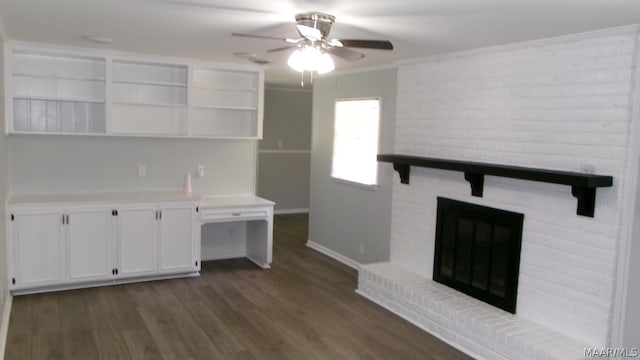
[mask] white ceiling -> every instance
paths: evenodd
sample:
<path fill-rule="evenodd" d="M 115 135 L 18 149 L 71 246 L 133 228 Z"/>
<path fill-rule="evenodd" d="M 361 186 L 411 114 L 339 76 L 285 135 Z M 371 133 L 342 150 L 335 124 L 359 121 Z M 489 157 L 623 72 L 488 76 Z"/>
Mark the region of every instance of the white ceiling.
<path fill-rule="evenodd" d="M 331 38 L 368 39 L 388 39 L 396 46 L 393 51 L 363 50 L 367 57 L 355 62 L 336 60 L 337 70 L 346 70 L 384 65 L 399 60 L 489 46 L 551 37 L 631 24 L 640 23 L 640 0 L 343 0 L 18 0 L 0 0 L 0 20 L 9 39 L 140 52 L 230 62 L 247 62 L 232 53 L 247 52 L 274 61 L 265 67 L 268 82 L 295 86 L 299 81 L 299 75 L 286 67 L 288 52 L 266 53 L 269 49 L 285 46 L 284 42 L 257 39 L 233 37 L 230 32 L 250 33 L 281 37 L 298 37 L 294 24 L 294 15 L 300 12 L 317 11 L 336 15 L 336 21 L 331 30 Z M 86 35 L 113 38 L 112 44 L 104 45 L 86 41 Z"/>

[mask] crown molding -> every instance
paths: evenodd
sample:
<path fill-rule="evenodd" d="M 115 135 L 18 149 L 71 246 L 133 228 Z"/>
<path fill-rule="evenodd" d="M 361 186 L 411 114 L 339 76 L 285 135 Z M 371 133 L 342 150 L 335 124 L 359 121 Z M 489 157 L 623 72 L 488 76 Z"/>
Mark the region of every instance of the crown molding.
<path fill-rule="evenodd" d="M 562 44 L 584 40 L 617 35 L 631 35 L 635 34 L 637 36 L 640 31 L 640 24 L 628 25 L 585 32 L 534 40 L 498 45 L 447 53 L 396 61 L 396 66 L 412 65 L 427 62 L 431 62 L 489 54 L 502 52 L 511 51 Z"/>

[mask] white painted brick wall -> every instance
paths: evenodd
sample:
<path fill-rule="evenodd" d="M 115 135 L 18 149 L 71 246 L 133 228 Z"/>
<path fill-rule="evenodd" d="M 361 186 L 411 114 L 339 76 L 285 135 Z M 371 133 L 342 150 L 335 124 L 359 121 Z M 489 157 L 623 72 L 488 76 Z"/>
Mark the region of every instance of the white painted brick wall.
<path fill-rule="evenodd" d="M 399 65 L 395 149 L 397 153 L 434 157 L 573 171 L 580 171 L 583 165 L 593 166 L 596 173 L 614 176 L 614 187 L 597 190 L 595 218 L 576 216 L 576 200 L 567 186 L 492 177 L 485 177 L 484 197 L 470 197 L 470 188 L 462 173 L 412 167 L 410 185 L 401 184 L 394 173 L 392 217 L 391 262 L 430 279 L 432 273 L 437 195 L 525 214 L 518 297 L 517 316 L 528 319 L 595 346 L 604 346 L 608 343 L 611 322 L 617 251 L 621 227 L 622 179 L 626 164 L 629 139 L 634 52 L 639 38 L 634 28 L 622 31 L 601 33 L 521 47 L 498 48 Z M 465 339 L 465 346 L 474 348 L 473 339 Z"/>

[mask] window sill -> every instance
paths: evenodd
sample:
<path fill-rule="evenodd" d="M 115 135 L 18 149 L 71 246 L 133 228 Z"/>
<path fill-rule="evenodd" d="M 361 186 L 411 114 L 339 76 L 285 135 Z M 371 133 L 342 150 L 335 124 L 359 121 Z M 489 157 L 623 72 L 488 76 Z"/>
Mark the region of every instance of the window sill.
<path fill-rule="evenodd" d="M 369 185 L 356 182 L 338 178 L 332 177 L 333 181 L 337 183 L 346 185 L 351 187 L 372 191 L 376 191 L 380 188 L 380 184 L 373 184 Z"/>

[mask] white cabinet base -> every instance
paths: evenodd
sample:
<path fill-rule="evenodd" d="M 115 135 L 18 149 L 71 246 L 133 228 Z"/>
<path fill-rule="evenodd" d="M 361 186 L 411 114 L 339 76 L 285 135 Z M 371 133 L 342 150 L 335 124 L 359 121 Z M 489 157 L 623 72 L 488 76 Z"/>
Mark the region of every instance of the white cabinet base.
<path fill-rule="evenodd" d="M 172 274 L 138 277 L 122 278 L 106 281 L 94 281 L 83 283 L 63 284 L 59 285 L 43 286 L 35 288 L 19 289 L 11 290 L 11 294 L 15 296 L 20 295 L 33 294 L 57 291 L 59 291 L 106 286 L 117 285 L 132 283 L 181 278 L 200 276 L 200 271 L 196 271 L 188 273 Z"/>
<path fill-rule="evenodd" d="M 245 257 L 263 269 L 270 268 L 273 238 L 273 202 L 253 196 L 203 198 L 175 193 L 103 193 L 99 194 L 57 194 L 12 196 L 8 205 L 8 240 L 10 290 L 14 295 L 119 284 L 199 275 L 202 260 L 212 260 Z"/>

